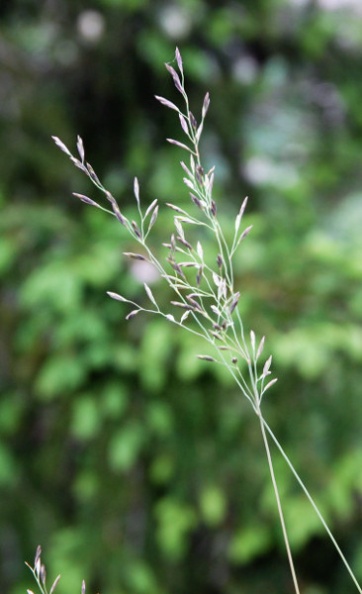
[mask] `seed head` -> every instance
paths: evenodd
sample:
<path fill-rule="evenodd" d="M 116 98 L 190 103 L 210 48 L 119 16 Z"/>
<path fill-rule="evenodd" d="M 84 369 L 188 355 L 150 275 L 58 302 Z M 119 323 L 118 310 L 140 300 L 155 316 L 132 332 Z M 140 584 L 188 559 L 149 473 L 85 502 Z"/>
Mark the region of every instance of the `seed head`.
<path fill-rule="evenodd" d="M 165 64 L 166 68 L 170 73 L 173 79 L 173 81 L 177 90 L 181 93 L 183 93 L 183 89 L 179 75 L 177 73 L 173 67 L 169 64 Z"/>
<path fill-rule="evenodd" d="M 84 195 L 73 192 L 73 195 L 78 198 L 83 202 L 92 206 L 98 207 L 99 209 L 99 204 L 95 202 L 95 201 Z"/>
<path fill-rule="evenodd" d="M 133 219 L 131 222 L 131 223 L 133 230 L 135 234 L 138 238 L 141 238 L 142 236 L 139 228 L 137 224 Z"/>
<path fill-rule="evenodd" d="M 193 203 L 201 210 L 203 210 L 203 204 L 201 200 L 196 196 L 194 194 L 190 193 L 190 197 Z"/>
<path fill-rule="evenodd" d="M 238 304 L 240 297 L 240 292 L 235 293 L 235 294 L 231 303 L 229 311 L 230 315 L 233 313 Z"/>
<path fill-rule="evenodd" d="M 204 175 L 204 170 L 202 166 L 201 165 L 197 165 L 196 170 L 196 177 L 197 181 L 201 184 L 203 183 Z"/>
<path fill-rule="evenodd" d="M 204 98 L 202 110 L 202 118 L 204 119 L 208 110 L 210 103 L 210 96 L 208 92 L 207 92 Z"/>
<path fill-rule="evenodd" d="M 197 121 L 195 117 L 192 112 L 189 112 L 190 122 L 193 129 L 196 130 L 198 126 Z"/>
<path fill-rule="evenodd" d="M 212 362 L 216 362 L 216 359 L 208 355 L 197 355 L 197 358 L 205 361 Z"/>

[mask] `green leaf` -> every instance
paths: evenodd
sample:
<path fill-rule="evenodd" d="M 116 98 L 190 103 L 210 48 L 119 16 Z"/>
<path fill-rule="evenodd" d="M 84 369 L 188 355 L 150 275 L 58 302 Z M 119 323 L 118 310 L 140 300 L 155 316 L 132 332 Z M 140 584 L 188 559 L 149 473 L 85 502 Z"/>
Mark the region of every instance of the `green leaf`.
<path fill-rule="evenodd" d="M 76 438 L 83 440 L 91 439 L 97 434 L 101 426 L 101 419 L 97 404 L 92 396 L 85 395 L 83 396 L 78 396 L 73 405 L 71 427 L 71 431 Z"/>
<path fill-rule="evenodd" d="M 126 576 L 126 580 L 131 590 L 138 594 L 159 594 L 159 587 L 157 584 L 155 576 L 149 565 L 139 558 L 138 560 L 132 560 L 124 569 Z"/>
<path fill-rule="evenodd" d="M 263 554 L 270 548 L 272 541 L 271 535 L 267 529 L 267 528 L 259 524 L 255 521 L 252 525 L 245 526 L 240 529 L 233 536 L 229 546 L 228 556 L 233 563 L 247 563 L 259 555 Z"/>
<path fill-rule="evenodd" d="M 130 469 L 135 464 L 144 442 L 144 432 L 141 426 L 135 421 L 129 421 L 129 423 L 121 429 L 116 432 L 111 438 L 109 443 L 108 454 L 109 465 L 112 470 L 117 472 L 119 471 L 124 472 Z"/>
<path fill-rule="evenodd" d="M 154 319 L 149 321 L 144 331 L 140 356 L 140 362 L 139 367 L 142 384 L 149 390 L 158 390 L 165 385 L 168 372 L 168 362 L 172 353 L 173 343 L 173 328 L 171 324 L 165 322 L 165 320 Z"/>
<path fill-rule="evenodd" d="M 226 510 L 226 501 L 225 496 L 221 489 L 215 485 L 208 485 L 200 492 L 200 510 L 205 523 L 211 526 L 217 526 L 224 519 Z"/>
<path fill-rule="evenodd" d="M 67 396 L 68 394 L 81 386 L 86 376 L 86 370 L 80 359 L 69 353 L 64 353 L 52 357 L 47 361 L 40 370 L 35 383 L 35 392 L 38 397 L 45 400 L 54 398 L 61 395 Z"/>
<path fill-rule="evenodd" d="M 165 498 L 158 504 L 156 510 L 157 524 L 157 537 L 161 547 L 169 558 L 176 561 L 180 559 L 184 554 L 186 550 L 188 533 L 196 526 L 196 515 L 194 511 L 191 507 L 184 503 L 171 498 Z"/>
<path fill-rule="evenodd" d="M 174 425 L 172 413 L 170 406 L 168 404 L 156 401 L 150 403 L 147 409 L 147 423 L 155 435 L 163 436 L 165 437 L 170 435 L 174 429 Z"/>
<path fill-rule="evenodd" d="M 170 455 L 163 453 L 158 456 L 156 456 L 152 462 L 150 469 L 150 476 L 152 481 L 156 484 L 167 484 L 171 479 L 174 474 L 175 468 L 175 462 L 174 458 Z"/>
<path fill-rule="evenodd" d="M 106 386 L 100 395 L 100 404 L 104 417 L 113 419 L 120 418 L 124 415 L 128 402 L 128 389 L 126 384 L 120 381 L 117 381 Z"/>

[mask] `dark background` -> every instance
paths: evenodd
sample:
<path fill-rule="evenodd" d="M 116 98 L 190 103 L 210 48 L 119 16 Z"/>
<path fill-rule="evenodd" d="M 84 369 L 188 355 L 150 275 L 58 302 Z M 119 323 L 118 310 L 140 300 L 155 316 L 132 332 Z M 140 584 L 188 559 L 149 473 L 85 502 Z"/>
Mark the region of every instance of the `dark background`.
<path fill-rule="evenodd" d="M 0 20 L 0 300 L 0 591 L 17 594 L 34 587 L 23 560 L 32 561 L 36 546 L 41 543 L 50 578 L 62 573 L 58 594 L 78 592 L 85 577 L 89 592 L 108 594 L 286 594 L 293 592 L 256 418 L 223 372 L 194 358 L 204 348 L 187 333 L 176 332 L 161 319 L 141 315 L 126 323 L 127 306 L 107 298 L 108 289 L 141 301 L 145 299 L 139 270 L 124 262 L 121 252 L 135 248 L 114 219 L 75 200 L 72 190 L 100 199 L 99 194 L 49 139 L 55 134 L 73 149 L 78 133 L 84 138 L 88 159 L 129 216 L 133 214 L 132 178 L 139 176 L 144 205 L 155 199 L 188 204 L 179 163 L 183 153 L 165 142 L 166 137 L 182 138 L 176 113 L 157 104 L 154 93 L 179 101 L 163 62 L 173 61 L 176 44 L 182 52 L 191 104 L 198 115 L 206 90 L 212 93 L 203 142 L 205 162 L 216 165 L 215 198 L 226 229 L 231 228 L 243 196 L 251 196 L 245 223 L 255 225 L 236 261 L 241 311 L 246 328 L 267 336 L 266 354 L 273 353 L 277 384 L 266 397 L 264 413 L 315 498 L 357 574 L 362 581 L 362 327 L 362 167 L 362 10 L 359 2 L 316 0 L 165 1 L 127 0 L 1 0 Z M 344 594 L 355 590 L 319 523 L 277 452 L 275 462 L 303 594 Z M 173 219 L 164 207 L 153 233 L 155 246 L 168 239 Z M 171 298 L 165 289 L 164 304 Z"/>

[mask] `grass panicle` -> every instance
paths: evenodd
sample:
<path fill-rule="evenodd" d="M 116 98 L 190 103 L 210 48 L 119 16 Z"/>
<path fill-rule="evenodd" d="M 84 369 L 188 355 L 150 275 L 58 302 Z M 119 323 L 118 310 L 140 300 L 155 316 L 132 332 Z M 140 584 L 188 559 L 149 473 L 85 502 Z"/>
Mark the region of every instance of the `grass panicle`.
<path fill-rule="evenodd" d="M 235 285 L 234 258 L 253 227 L 243 224 L 248 198 L 244 198 L 235 216 L 233 238 L 228 240 L 218 216 L 222 206 L 214 195 L 214 167 L 207 170 L 202 162 L 200 142 L 210 104 L 209 92 L 205 94 L 199 117 L 191 111 L 185 85 L 183 63 L 180 51 L 176 49 L 174 63 L 165 65 L 180 96 L 180 104 L 160 96 L 155 97 L 163 106 L 177 113 L 180 126 L 181 139 L 167 138 L 168 142 L 185 152 L 185 156 L 181 163 L 183 178 L 189 197 L 189 207 L 183 208 L 171 203 L 165 204 L 172 212 L 173 232 L 162 244 L 167 252 L 164 258 L 158 256 L 159 250 L 149 242 L 152 229 L 156 223 L 160 206 L 156 199 L 144 209 L 138 178 L 134 179 L 133 192 L 137 208 L 137 220 L 129 220 L 121 210 L 115 198 L 103 185 L 91 165 L 86 161 L 83 140 L 77 137 L 77 157 L 73 155 L 59 138 L 53 137 L 56 144 L 104 196 L 106 207 L 81 193 L 73 195 L 86 204 L 100 209 L 114 216 L 128 232 L 138 249 L 124 254 L 127 258 L 146 261 L 156 268 L 160 277 L 174 293 L 168 308 L 161 307 L 149 286 L 144 283 L 144 290 L 150 304 L 149 309 L 113 291 L 107 291 L 110 298 L 129 304 L 132 310 L 125 316 L 128 321 L 142 312 L 163 317 L 169 322 L 205 340 L 211 352 L 196 356 L 203 361 L 223 365 L 233 378 L 245 399 L 257 416 L 268 465 L 294 589 L 299 594 L 300 590 L 288 536 L 269 440 L 276 446 L 321 521 L 358 591 L 362 592 L 354 574 L 312 497 L 263 415 L 262 404 L 264 396 L 277 381 L 272 372 L 272 356 L 265 353 L 266 337 L 258 338 L 253 330 L 246 332 L 238 307 L 241 294 Z M 52 594 L 58 582 L 59 576 L 48 593 L 45 583 L 45 570 L 40 560 L 39 547 L 32 571 L 41 593 Z M 211 263 L 201 242 L 206 230 L 215 245 L 216 260 Z M 198 237 L 197 229 L 203 230 Z M 86 591 L 83 584 L 82 594 Z"/>

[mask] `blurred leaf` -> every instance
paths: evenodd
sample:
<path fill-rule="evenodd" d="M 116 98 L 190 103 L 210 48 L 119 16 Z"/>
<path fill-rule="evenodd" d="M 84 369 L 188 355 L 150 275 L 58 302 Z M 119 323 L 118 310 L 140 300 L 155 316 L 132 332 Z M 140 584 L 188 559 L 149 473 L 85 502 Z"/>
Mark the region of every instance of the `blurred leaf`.
<path fill-rule="evenodd" d="M 144 443 L 144 434 L 140 425 L 135 421 L 129 421 L 127 425 L 115 432 L 110 439 L 108 454 L 109 464 L 111 469 L 116 472 L 120 471 L 123 472 L 128 471 L 136 461 Z"/>
<path fill-rule="evenodd" d="M 71 272 L 61 262 L 53 261 L 34 272 L 26 281 L 23 286 L 21 295 L 23 304 L 27 307 L 41 306 L 47 303 L 62 311 L 66 311 L 79 305 L 81 296 L 81 284 L 80 279 Z"/>
<path fill-rule="evenodd" d="M 160 546 L 166 556 L 175 561 L 181 558 L 185 552 L 187 544 L 187 536 L 189 532 L 196 524 L 196 516 L 194 511 L 187 505 L 171 498 L 165 498 L 159 502 L 156 508 L 157 528 L 157 538 Z"/>
<path fill-rule="evenodd" d="M 134 591 L 141 594 L 157 594 L 159 591 L 159 587 L 152 571 L 148 565 L 141 560 L 135 560 L 125 568 L 126 578 L 130 588 Z"/>
<path fill-rule="evenodd" d="M 69 353 L 59 354 L 46 362 L 42 368 L 36 380 L 35 389 L 36 395 L 42 399 L 51 399 L 62 395 L 66 397 L 69 392 L 81 386 L 86 376 L 86 370 L 80 358 Z"/>
<path fill-rule="evenodd" d="M 104 389 L 101 395 L 100 404 L 104 416 L 113 419 L 122 417 L 126 409 L 128 401 L 128 391 L 127 386 L 119 381 L 115 384 L 109 383 Z"/>
<path fill-rule="evenodd" d="M 175 470 L 175 464 L 173 459 L 170 455 L 166 454 L 161 454 L 156 456 L 152 462 L 150 469 L 150 476 L 152 481 L 157 484 L 165 484 L 169 482 L 173 475 Z"/>
<path fill-rule="evenodd" d="M 285 518 L 288 528 L 288 532 L 291 545 L 295 551 L 301 548 L 308 540 L 313 535 L 324 534 L 324 529 L 306 497 L 303 494 L 298 497 L 290 497 L 288 500 L 288 505 L 285 509 Z M 327 523 L 329 523 L 329 518 L 319 501 L 318 506 Z"/>
<path fill-rule="evenodd" d="M 71 427 L 71 430 L 74 436 L 79 439 L 84 440 L 90 439 L 94 437 L 100 429 L 101 425 L 101 421 L 97 404 L 92 397 L 92 396 L 84 395 L 78 396 L 73 406 L 73 415 Z"/>
<path fill-rule="evenodd" d="M 229 558 L 234 563 L 246 563 L 251 559 L 264 553 L 270 548 L 272 541 L 271 535 L 266 527 L 253 522 L 253 525 L 244 527 L 235 532 L 230 544 L 228 551 Z"/>
<path fill-rule="evenodd" d="M 144 331 L 142 341 L 142 347 L 140 353 L 140 361 L 139 365 L 141 381 L 146 388 L 150 390 L 156 390 L 165 385 L 167 375 L 168 363 L 172 354 L 173 342 L 173 334 L 171 324 L 164 323 L 164 320 L 154 319 L 150 319 Z"/>
<path fill-rule="evenodd" d="M 152 402 L 148 407 L 146 412 L 147 418 L 147 423 L 152 431 L 157 435 L 166 437 L 170 435 L 174 429 L 172 410 L 170 406 L 164 403 L 156 402 Z"/>
<path fill-rule="evenodd" d="M 201 514 L 207 525 L 214 526 L 220 524 L 224 518 L 226 511 L 226 503 L 225 496 L 219 487 L 211 484 L 203 489 L 200 495 L 200 506 Z"/>

